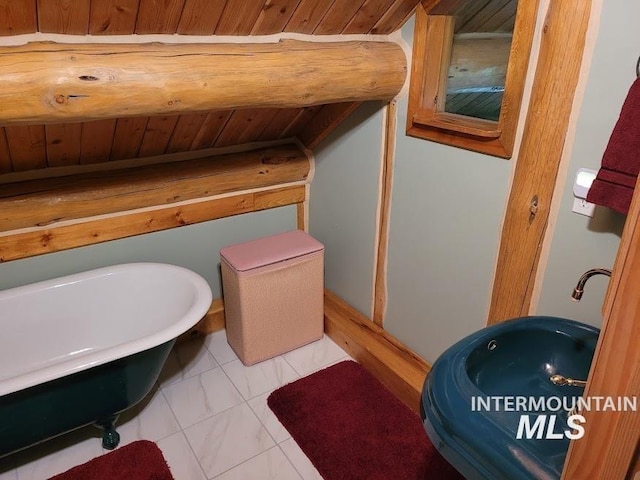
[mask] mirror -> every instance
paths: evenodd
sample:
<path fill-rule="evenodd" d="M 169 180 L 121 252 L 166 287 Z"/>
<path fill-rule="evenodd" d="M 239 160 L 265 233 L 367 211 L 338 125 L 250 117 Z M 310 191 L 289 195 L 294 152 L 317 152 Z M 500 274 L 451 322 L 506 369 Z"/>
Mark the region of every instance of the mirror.
<path fill-rule="evenodd" d="M 433 1 L 423 3 L 417 7 L 413 52 L 413 62 L 406 134 L 506 158 L 512 154 L 537 11 L 538 0 L 442 0 L 433 5 Z M 428 10 L 424 3 L 431 4 Z"/>

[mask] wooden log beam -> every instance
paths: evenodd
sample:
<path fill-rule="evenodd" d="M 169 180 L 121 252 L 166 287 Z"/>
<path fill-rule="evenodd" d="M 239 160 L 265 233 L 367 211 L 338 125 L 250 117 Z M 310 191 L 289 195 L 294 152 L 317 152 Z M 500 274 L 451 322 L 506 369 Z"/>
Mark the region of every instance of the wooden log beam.
<path fill-rule="evenodd" d="M 0 48 L 0 125 L 81 121 L 130 116 L 163 115 L 197 111 L 263 107 L 294 108 L 322 104 L 371 100 L 389 100 L 399 92 L 405 81 L 407 62 L 404 51 L 398 44 L 391 42 L 355 41 L 349 42 L 311 42 L 286 40 L 276 43 L 250 44 L 76 44 L 38 43 Z"/>
<path fill-rule="evenodd" d="M 274 186 L 306 182 L 310 169 L 310 160 L 298 146 L 286 145 L 246 152 L 221 155 L 191 160 L 79 174 L 56 178 L 38 179 L 3 185 L 0 191 L 0 232 L 26 228 L 42 227 L 65 221 L 187 201 L 200 198 Z"/>

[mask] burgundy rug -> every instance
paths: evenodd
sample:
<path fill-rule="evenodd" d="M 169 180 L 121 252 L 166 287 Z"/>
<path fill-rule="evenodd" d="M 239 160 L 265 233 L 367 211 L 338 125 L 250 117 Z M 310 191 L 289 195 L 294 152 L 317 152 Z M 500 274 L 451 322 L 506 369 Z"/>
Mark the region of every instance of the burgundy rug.
<path fill-rule="evenodd" d="M 95 458 L 84 464 L 75 467 L 50 479 L 51 480 L 174 480 L 167 464 L 160 450 L 154 442 L 144 440 L 140 440 L 119 448 L 104 455 Z"/>
<path fill-rule="evenodd" d="M 363 479 L 396 480 L 463 480 L 462 476 L 439 454 L 428 438 L 419 417 L 362 367 L 354 361 L 344 361 L 284 386 L 273 392 L 268 399 L 269 406 L 311 461 L 325 480 L 352 480 Z"/>

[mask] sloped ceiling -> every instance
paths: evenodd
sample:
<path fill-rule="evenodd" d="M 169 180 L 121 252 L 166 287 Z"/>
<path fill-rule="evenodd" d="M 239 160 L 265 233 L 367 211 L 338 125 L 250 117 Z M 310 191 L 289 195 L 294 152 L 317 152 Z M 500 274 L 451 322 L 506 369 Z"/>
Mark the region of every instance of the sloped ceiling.
<path fill-rule="evenodd" d="M 133 0 L 0 0 L 0 37 L 38 32 L 74 35 L 121 35 L 144 34 L 217 35 L 243 36 L 273 34 L 285 32 L 317 35 L 340 34 L 388 34 L 399 28 L 413 11 L 420 0 Z M 271 108 L 201 112 L 180 115 L 120 118 L 77 123 L 0 126 L 0 173 L 18 172 L 51 167 L 96 163 L 282 139 L 296 137 L 308 145 L 313 145 L 355 108 L 356 104 L 348 103 L 284 109 Z"/>

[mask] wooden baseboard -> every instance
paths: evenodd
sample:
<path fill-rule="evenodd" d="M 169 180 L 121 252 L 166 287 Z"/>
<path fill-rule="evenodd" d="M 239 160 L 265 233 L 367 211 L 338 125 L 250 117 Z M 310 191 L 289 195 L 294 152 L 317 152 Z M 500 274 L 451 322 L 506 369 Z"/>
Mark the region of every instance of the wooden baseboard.
<path fill-rule="evenodd" d="M 214 299 L 208 311 L 202 319 L 193 327 L 179 337 L 178 342 L 200 335 L 206 335 L 221 330 L 225 328 L 225 322 L 224 305 L 222 299 Z"/>
<path fill-rule="evenodd" d="M 325 290 L 325 331 L 329 337 L 361 364 L 415 412 L 419 412 L 420 400 L 423 384 L 430 367 L 424 360 L 372 321 L 330 291 Z"/>
<path fill-rule="evenodd" d="M 430 365 L 379 326 L 330 291 L 325 290 L 324 304 L 325 332 L 335 342 L 379 380 L 415 412 L 419 412 L 420 398 L 425 377 L 430 369 Z M 224 305 L 222 299 L 215 299 L 205 317 L 191 329 L 182 335 L 178 342 L 198 335 L 205 335 L 225 328 Z"/>

